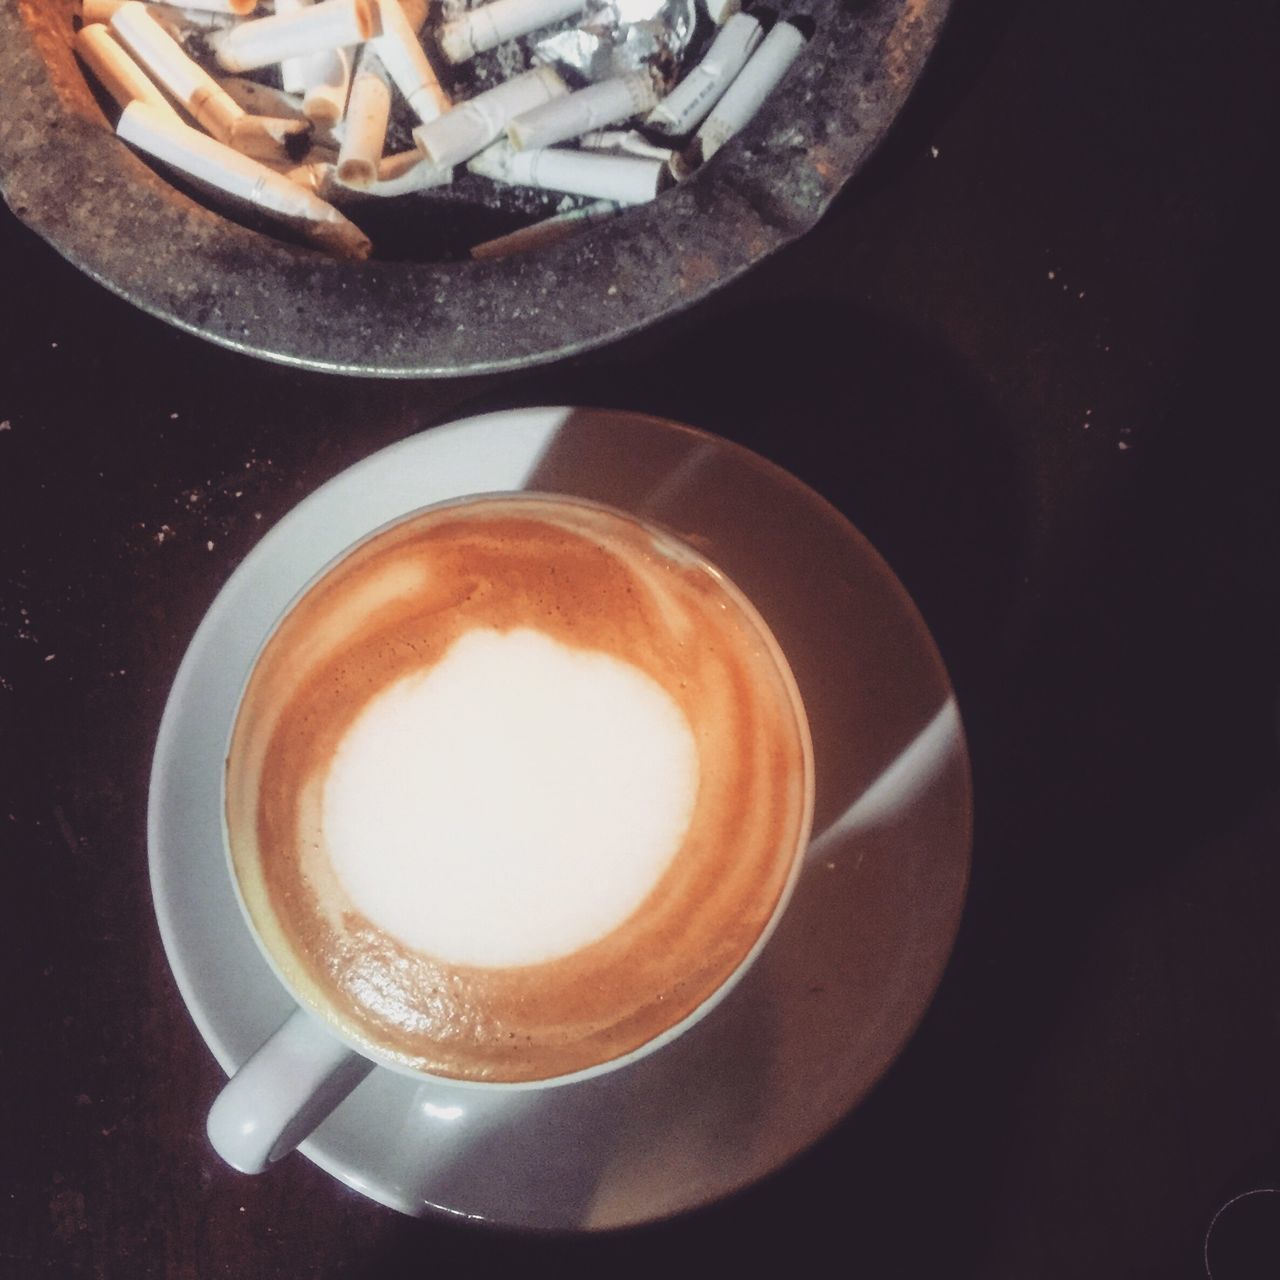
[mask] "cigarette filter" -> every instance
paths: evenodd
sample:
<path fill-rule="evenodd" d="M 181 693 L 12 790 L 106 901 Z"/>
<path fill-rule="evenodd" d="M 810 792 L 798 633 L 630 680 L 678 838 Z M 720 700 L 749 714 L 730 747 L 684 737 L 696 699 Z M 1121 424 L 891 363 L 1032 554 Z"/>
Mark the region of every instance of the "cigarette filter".
<path fill-rule="evenodd" d="M 750 121 L 768 96 L 785 75 L 807 42 L 810 33 L 796 18 L 777 23 L 765 37 L 699 129 L 691 145 L 682 153 L 680 169 L 684 173 L 706 161 Z"/>
<path fill-rule="evenodd" d="M 243 17 L 253 12 L 257 5 L 258 0 L 185 0 L 183 8 Z"/>
<path fill-rule="evenodd" d="M 306 90 L 306 67 L 307 59 L 304 57 L 284 58 L 279 65 L 281 85 L 285 91 L 301 98 Z M 274 0 L 274 13 L 280 15 L 292 13 L 313 3 L 313 0 Z"/>
<path fill-rule="evenodd" d="M 344 116 L 351 84 L 354 58 L 349 48 L 337 48 L 307 55 L 301 59 L 301 77 L 303 84 L 303 109 L 305 117 L 319 124 L 331 126 Z"/>
<path fill-rule="evenodd" d="M 411 30 L 416 34 L 420 32 L 426 20 L 429 7 L 429 0 L 399 0 L 400 6 Z"/>
<path fill-rule="evenodd" d="M 366 235 L 330 204 L 283 175 L 138 101 L 124 108 L 116 129 L 121 138 L 204 187 L 271 215 L 300 230 L 317 245 L 350 258 L 367 258 L 371 247 Z"/>
<path fill-rule="evenodd" d="M 377 180 L 362 188 L 344 188 L 351 195 L 379 198 L 399 196 L 448 185 L 453 181 L 453 167 L 435 165 L 420 151 L 415 149 L 384 158 L 379 164 Z M 335 189 L 332 197 L 337 199 L 340 193 Z"/>
<path fill-rule="evenodd" d="M 642 203 L 652 199 L 669 181 L 668 169 L 658 160 L 555 148 L 515 151 L 508 142 L 497 142 L 477 156 L 467 165 L 471 171 L 507 183 L 563 192 L 625 204 Z"/>
<path fill-rule="evenodd" d="M 571 94 L 545 103 L 512 119 L 507 127 L 508 138 L 517 149 L 545 148 L 649 111 L 656 103 L 656 92 L 652 76 L 646 71 L 638 71 L 597 83 Z"/>
<path fill-rule="evenodd" d="M 179 44 L 148 12 L 148 6 L 137 0 L 128 0 L 111 16 L 111 29 L 125 47 L 148 72 L 210 133 L 224 141 L 230 140 L 235 123 L 244 113 L 208 73 L 186 54 Z"/>
<path fill-rule="evenodd" d="M 760 23 L 752 16 L 739 12 L 730 16 L 701 60 L 648 115 L 646 123 L 666 136 L 678 137 L 689 133 L 702 122 L 725 93 L 761 41 L 763 33 Z"/>
<path fill-rule="evenodd" d="M 414 14 L 407 14 L 398 0 L 374 0 L 378 5 L 382 31 L 374 42 L 374 49 L 390 77 L 422 123 L 428 123 L 448 111 L 452 103 L 439 81 L 420 43 L 413 21 Z"/>
<path fill-rule="evenodd" d="M 385 157 L 379 162 L 377 178 L 367 186 L 357 187 L 343 183 L 338 175 L 336 165 L 319 163 L 299 166 L 287 175 L 306 186 L 339 206 L 366 200 L 404 195 L 451 184 L 454 170 L 434 165 L 417 148 Z"/>
<path fill-rule="evenodd" d="M 452 63 L 460 63 L 501 44 L 572 16 L 586 8 L 588 0 L 491 0 L 442 25 L 437 33 L 437 42 L 445 57 Z"/>
<path fill-rule="evenodd" d="M 298 9 L 244 22 L 224 32 L 216 33 L 211 42 L 219 65 L 228 71 L 241 72 L 279 63 L 287 59 L 361 43 L 378 34 L 377 10 L 373 0 L 322 0 Z"/>
<path fill-rule="evenodd" d="M 539 67 L 520 75 L 455 106 L 437 119 L 414 129 L 414 140 L 436 164 L 451 166 L 468 160 L 499 137 L 511 119 L 542 104 L 567 94 L 567 88 L 558 74 L 550 67 Z"/>
<path fill-rule="evenodd" d="M 237 22 L 236 16 L 229 12 L 177 6 L 165 3 L 154 3 L 148 0 L 147 7 L 155 19 L 171 31 L 184 29 L 207 30 L 223 29 Z M 127 0 L 81 0 L 80 13 L 82 25 L 109 23 L 113 13 L 124 4 Z"/>
<path fill-rule="evenodd" d="M 83 26 L 76 34 L 74 45 L 77 54 L 103 87 L 122 109 L 132 101 L 143 101 L 157 110 L 178 119 L 177 115 L 155 84 L 132 59 L 104 24 Z"/>
<path fill-rule="evenodd" d="M 348 186 L 365 187 L 376 181 L 391 111 L 391 93 L 389 79 L 372 45 L 365 45 L 361 51 L 360 58 L 353 80 L 346 112 L 344 134 L 338 160 L 337 173 L 339 180 Z"/>

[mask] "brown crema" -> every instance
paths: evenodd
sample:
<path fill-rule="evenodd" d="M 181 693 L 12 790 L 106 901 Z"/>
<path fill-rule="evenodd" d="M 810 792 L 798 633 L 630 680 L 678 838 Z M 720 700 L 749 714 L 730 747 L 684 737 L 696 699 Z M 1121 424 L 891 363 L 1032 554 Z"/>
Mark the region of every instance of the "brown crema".
<path fill-rule="evenodd" d="M 807 832 L 812 797 L 807 728 L 785 662 L 735 588 L 683 544 L 617 512 L 569 499 L 525 495 L 474 499 L 419 513 L 365 541 L 324 574 L 292 608 L 266 645 L 243 695 L 226 766 L 226 821 L 233 864 L 247 910 L 272 959 L 300 999 L 372 1055 L 426 1073 L 478 1081 L 535 1081 L 572 1073 L 626 1055 L 682 1021 L 732 975 L 774 915 Z M 328 862 L 321 813 L 322 788 L 339 742 L 372 698 L 407 675 L 432 667 L 467 630 L 480 629 L 536 628 L 564 645 L 611 654 L 652 676 L 682 708 L 697 743 L 700 773 L 694 812 L 680 849 L 640 907 L 610 934 L 566 956 L 541 964 L 504 968 L 453 966 L 406 946 L 354 908 Z"/>

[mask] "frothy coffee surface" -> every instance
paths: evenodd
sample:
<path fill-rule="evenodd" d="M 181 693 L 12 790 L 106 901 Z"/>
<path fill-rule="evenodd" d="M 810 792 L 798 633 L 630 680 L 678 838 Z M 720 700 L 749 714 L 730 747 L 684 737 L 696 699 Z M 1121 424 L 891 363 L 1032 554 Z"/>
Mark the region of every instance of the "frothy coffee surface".
<path fill-rule="evenodd" d="M 227 820 L 232 857 L 245 902 L 272 956 L 304 1001 L 373 1053 L 421 1070 L 475 1080 L 538 1080 L 582 1069 L 625 1054 L 677 1023 L 719 987 L 755 943 L 785 889 L 808 816 L 803 718 L 770 643 L 731 587 L 685 547 L 614 511 L 566 500 L 519 496 L 481 499 L 424 512 L 361 544 L 302 597 L 266 645 L 242 701 L 227 766 Z"/>

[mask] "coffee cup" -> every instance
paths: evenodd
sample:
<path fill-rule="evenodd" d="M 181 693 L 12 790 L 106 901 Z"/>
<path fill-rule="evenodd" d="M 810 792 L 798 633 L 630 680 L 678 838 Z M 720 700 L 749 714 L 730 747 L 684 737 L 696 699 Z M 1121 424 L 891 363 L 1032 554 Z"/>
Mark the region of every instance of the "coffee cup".
<path fill-rule="evenodd" d="M 756 608 L 714 564 L 668 530 L 582 498 L 526 493 L 478 495 L 422 509 L 370 534 L 319 573 L 296 597 L 263 644 L 246 679 L 226 752 L 222 811 L 228 866 L 249 932 L 299 1008 L 231 1078 L 208 1115 L 212 1145 L 234 1167 L 256 1173 L 302 1141 L 375 1065 L 459 1089 L 528 1090 L 559 1087 L 623 1068 L 687 1032 L 726 996 L 768 942 L 797 880 L 812 822 L 815 768 L 804 706 L 785 656 Z"/>

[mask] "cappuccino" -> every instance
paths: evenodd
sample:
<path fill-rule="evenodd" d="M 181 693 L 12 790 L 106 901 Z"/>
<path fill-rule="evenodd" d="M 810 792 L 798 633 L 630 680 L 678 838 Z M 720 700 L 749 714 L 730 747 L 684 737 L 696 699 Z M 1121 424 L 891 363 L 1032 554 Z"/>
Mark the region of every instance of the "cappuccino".
<path fill-rule="evenodd" d="M 776 913 L 807 835 L 813 791 L 808 731 L 794 682 L 778 648 L 752 607 L 721 574 L 681 542 L 616 511 L 572 499 L 519 495 L 472 499 L 415 514 L 355 547 L 299 598 L 263 648 L 241 699 L 226 767 L 226 820 L 232 864 L 248 914 L 274 963 L 299 999 L 372 1057 L 431 1074 L 477 1081 L 537 1081 L 585 1070 L 629 1053 L 676 1026 L 735 974 Z"/>

